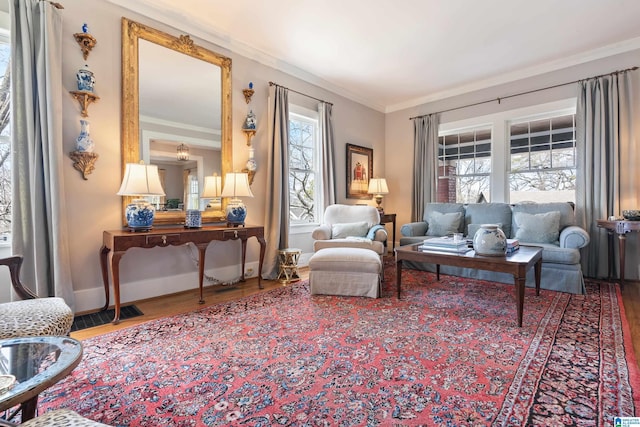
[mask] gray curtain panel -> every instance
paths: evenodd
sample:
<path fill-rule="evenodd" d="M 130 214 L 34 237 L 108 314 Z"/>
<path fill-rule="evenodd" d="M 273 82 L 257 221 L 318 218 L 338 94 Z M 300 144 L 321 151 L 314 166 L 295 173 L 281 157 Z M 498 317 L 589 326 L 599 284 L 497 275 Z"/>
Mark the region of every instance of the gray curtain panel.
<path fill-rule="evenodd" d="M 322 137 L 321 157 L 322 165 L 323 191 L 323 205 L 322 212 L 328 206 L 336 203 L 336 190 L 334 146 L 334 128 L 332 114 L 332 105 L 323 101 L 319 106 L 321 131 Z"/>
<path fill-rule="evenodd" d="M 590 233 L 591 244 L 582 250 L 582 267 L 586 277 L 606 277 L 608 272 L 607 232 L 596 226 L 597 219 L 605 219 L 612 215 L 620 215 L 625 201 L 632 199 L 637 202 L 637 182 L 638 172 L 637 149 L 633 147 L 633 95 L 632 80 L 638 77 L 638 73 L 632 70 L 581 81 L 578 85 L 578 98 L 576 116 L 576 149 L 577 153 L 576 216 L 578 224 Z"/>
<path fill-rule="evenodd" d="M 436 201 L 437 168 L 438 154 L 438 138 L 439 114 L 432 114 L 413 119 L 414 123 L 414 173 L 413 171 L 411 218 L 412 221 L 418 221 L 423 219 L 425 203 Z"/>
<path fill-rule="evenodd" d="M 62 95 L 63 91 L 61 74 L 62 64 L 62 18 L 60 12 L 48 2 L 35 0 L 10 0 L 12 62 L 11 66 L 12 112 L 12 198 L 13 202 L 12 227 L 13 253 L 24 255 L 23 280 L 40 296 L 61 296 L 70 307 L 75 306 L 69 259 L 67 215 L 64 203 L 62 117 Z"/>
<path fill-rule="evenodd" d="M 265 235 L 267 243 L 263 268 L 263 279 L 276 279 L 278 272 L 278 250 L 288 248 L 289 220 L 289 191 L 288 187 L 289 167 L 288 159 L 289 125 L 288 120 L 289 116 L 288 89 L 275 85 L 269 87 L 269 109 L 268 113 L 269 127 L 269 136 L 268 147 L 265 221 Z"/>

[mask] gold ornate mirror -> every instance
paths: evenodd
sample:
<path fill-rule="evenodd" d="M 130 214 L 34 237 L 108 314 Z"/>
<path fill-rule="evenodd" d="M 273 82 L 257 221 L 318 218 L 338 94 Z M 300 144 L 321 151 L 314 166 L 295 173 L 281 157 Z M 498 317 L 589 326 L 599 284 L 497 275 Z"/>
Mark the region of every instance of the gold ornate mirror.
<path fill-rule="evenodd" d="M 177 224 L 185 222 L 185 208 L 193 208 L 208 201 L 200 198 L 204 184 L 204 176 L 216 173 L 222 177 L 232 169 L 231 59 L 196 45 L 187 34 L 176 37 L 122 17 L 122 174 L 127 163 L 136 163 L 141 160 L 158 165 L 166 196 L 152 202 L 158 204 L 154 224 Z M 202 222 L 224 221 L 224 205 L 212 203 L 202 213 Z M 123 197 L 123 222 L 126 226 L 124 210 L 132 197 Z M 188 154 L 177 154 L 186 146 Z"/>

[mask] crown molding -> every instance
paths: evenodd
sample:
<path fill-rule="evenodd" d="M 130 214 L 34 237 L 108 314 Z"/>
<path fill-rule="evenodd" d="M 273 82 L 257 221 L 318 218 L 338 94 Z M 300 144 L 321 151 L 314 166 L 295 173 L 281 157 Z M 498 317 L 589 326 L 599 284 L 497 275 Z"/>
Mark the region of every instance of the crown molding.
<path fill-rule="evenodd" d="M 385 106 L 363 97 L 345 88 L 336 85 L 265 52 L 233 39 L 210 26 L 205 26 L 196 21 L 192 20 L 175 9 L 165 7 L 153 1 L 147 0 L 107 0 L 108 2 L 171 27 L 180 32 L 188 33 L 189 35 L 214 44 L 224 49 L 285 73 L 343 97 L 381 112 L 385 112 Z"/>
<path fill-rule="evenodd" d="M 488 79 L 480 80 L 448 90 L 421 97 L 418 97 L 408 101 L 387 106 L 384 112 L 389 113 L 429 103 L 475 91 L 512 82 L 563 69 L 638 49 L 640 49 L 640 37 L 638 37 L 581 53 L 557 60 L 541 64 L 512 72 L 499 75 Z"/>

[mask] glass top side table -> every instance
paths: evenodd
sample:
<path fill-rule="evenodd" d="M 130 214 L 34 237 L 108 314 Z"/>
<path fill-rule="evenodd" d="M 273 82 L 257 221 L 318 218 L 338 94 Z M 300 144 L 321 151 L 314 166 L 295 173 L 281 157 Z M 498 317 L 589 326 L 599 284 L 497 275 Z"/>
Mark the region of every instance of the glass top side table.
<path fill-rule="evenodd" d="M 82 344 L 73 338 L 60 336 L 37 336 L 0 340 L 0 375 L 14 375 L 17 381 L 10 389 L 0 394 L 0 411 L 4 411 L 18 406 L 22 413 L 22 422 L 34 418 L 39 394 L 69 374 L 79 363 L 82 357 Z M 9 418 L 15 417 L 15 411 Z"/>

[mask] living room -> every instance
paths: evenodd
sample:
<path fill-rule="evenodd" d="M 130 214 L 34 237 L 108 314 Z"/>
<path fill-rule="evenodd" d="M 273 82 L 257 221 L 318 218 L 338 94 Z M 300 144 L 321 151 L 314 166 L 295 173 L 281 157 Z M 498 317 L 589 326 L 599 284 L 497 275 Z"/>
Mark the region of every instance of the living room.
<path fill-rule="evenodd" d="M 232 59 L 233 170 L 243 169 L 249 155 L 242 126 L 248 108 L 241 91 L 252 81 L 255 92 L 250 105 L 258 119 L 258 126 L 253 141 L 258 168 L 252 188 L 254 197 L 244 199 L 248 209 L 247 224 L 264 224 L 266 182 L 267 110 L 268 82 L 272 81 L 334 104 L 334 125 L 337 139 L 335 173 L 338 203 L 360 204 L 363 200 L 347 199 L 344 189 L 346 185 L 344 147 L 348 143 L 373 149 L 373 174 L 384 175 L 391 191 L 384 199 L 384 210 L 396 213 L 398 226 L 411 221 L 411 180 L 410 155 L 413 151 L 413 127 L 409 118 L 513 94 L 565 83 L 635 66 L 640 51 L 633 40 L 611 49 L 612 55 L 598 50 L 595 60 L 507 83 L 384 113 L 288 74 L 250 58 L 200 39 L 197 33 L 205 31 L 195 26 L 173 30 L 181 26 L 178 17 L 138 5 L 151 16 L 144 16 L 109 1 L 95 2 L 89 11 L 83 1 L 69 1 L 64 4 L 63 17 L 62 79 L 64 91 L 74 90 L 77 71 L 87 63 L 96 76 L 95 92 L 101 98 L 89 107 L 91 134 L 99 157 L 87 181 L 67 163 L 62 169 L 65 191 L 64 199 L 69 227 L 69 253 L 75 305 L 74 310 L 80 312 L 96 309 L 104 305 L 104 293 L 98 255 L 104 230 L 118 229 L 122 224 L 122 200 L 116 193 L 120 185 L 121 155 L 121 45 L 121 18 L 125 17 L 176 35 L 187 33 L 203 46 Z M 166 248 L 166 250 L 138 251 L 134 256 L 124 256 L 121 263 L 122 289 L 121 300 L 125 302 L 183 290 L 174 284 L 197 280 L 190 253 L 180 248 Z M 575 85 L 564 86 L 441 114 L 440 122 L 445 123 L 574 98 L 577 94 Z M 72 152 L 80 130 L 78 102 L 70 96 L 63 96 L 63 153 Z M 207 252 L 206 265 L 221 269 L 221 276 L 236 275 L 237 261 L 230 242 L 212 244 Z M 73 37 L 86 22 L 98 42 L 85 62 Z M 256 242 L 249 240 L 246 265 L 256 271 L 259 248 Z M 632 260 L 638 253 L 636 239 L 628 239 L 627 256 Z M 628 194 L 625 209 L 634 209 L 637 194 Z M 628 263 L 627 279 L 638 279 L 638 270 Z M 291 246 L 309 248 L 311 243 L 294 241 Z M 96 215 L 86 215 L 85 209 L 73 208 L 81 205 L 89 208 Z M 301 103 L 309 101 L 294 94 L 292 99 Z M 167 15 L 170 22 L 155 21 Z M 229 274 L 224 267 L 232 268 Z"/>
<path fill-rule="evenodd" d="M 413 117 L 440 112 L 440 123 L 463 123 L 467 120 L 542 105 L 555 105 L 576 99 L 578 85 L 566 83 L 637 66 L 640 59 L 640 36 L 594 49 L 563 62 L 559 58 L 552 64 L 533 64 L 524 72 L 501 79 L 487 79 L 477 84 L 448 90 L 449 95 L 430 98 L 427 94 L 418 102 L 380 106 L 361 101 L 318 77 L 293 70 L 241 44 L 230 41 L 174 10 L 156 8 L 148 1 L 103 0 L 90 2 L 82 0 L 64 0 L 62 14 L 62 151 L 65 156 L 60 170 L 64 191 L 61 202 L 65 206 L 71 295 L 69 302 L 75 312 L 85 312 L 102 308 L 105 296 L 99 256 L 104 231 L 120 229 L 123 225 L 122 197 L 116 194 L 122 182 L 122 114 L 124 102 L 121 90 L 123 76 L 121 51 L 123 42 L 121 32 L 123 17 L 176 36 L 187 34 L 199 45 L 231 59 L 232 171 L 244 169 L 250 153 L 243 127 L 249 106 L 242 93 L 251 83 L 255 91 L 249 105 L 257 119 L 257 129 L 251 141 L 258 167 L 251 188 L 254 197 L 243 199 L 248 211 L 247 224 L 265 225 L 265 212 L 270 204 L 267 193 L 269 81 L 276 82 L 306 95 L 291 94 L 292 102 L 309 105 L 307 95 L 332 103 L 336 145 L 335 173 L 338 203 L 356 204 L 364 201 L 348 198 L 345 189 L 347 184 L 345 146 L 351 144 L 373 149 L 373 171 L 386 178 L 390 191 L 384 198 L 384 211 L 396 213 L 398 226 L 411 222 L 412 160 L 414 137 Z M 194 288 L 199 278 L 192 252 L 181 246 L 131 251 L 120 262 L 121 302 L 126 303 Z M 79 103 L 68 92 L 76 89 L 76 73 L 86 65 L 94 73 L 96 101 L 88 106 L 91 135 L 98 157 L 93 171 L 85 178 L 73 168 L 67 153 L 72 152 L 81 129 Z M 239 242 L 217 242 L 209 247 L 205 261 L 208 274 L 228 279 L 238 275 Z M 85 60 L 74 36 L 85 25 L 98 42 Z M 248 243 L 246 267 L 255 273 L 258 268 L 260 245 L 251 239 Z M 621 209 L 636 209 L 640 203 L 640 196 L 636 190 L 624 195 L 625 204 Z M 636 261 L 640 253 L 637 239 L 630 237 L 627 241 L 627 259 Z M 628 262 L 625 276 L 637 284 L 640 274 L 636 262 Z M 292 242 L 310 254 L 311 238 L 306 236 L 293 238 Z M 9 301 L 9 290 L 1 289 L 0 302 Z M 9 256 L 10 248 L 0 246 L 0 257 Z M 640 161 L 636 151 L 624 154 Z M 636 90 L 634 102 L 638 105 L 640 97 Z M 634 140 L 640 140 L 639 125 Z M 376 201 L 369 199 L 365 203 L 374 206 Z M 634 83 L 640 87 L 636 73 Z"/>

